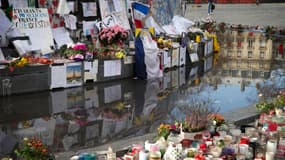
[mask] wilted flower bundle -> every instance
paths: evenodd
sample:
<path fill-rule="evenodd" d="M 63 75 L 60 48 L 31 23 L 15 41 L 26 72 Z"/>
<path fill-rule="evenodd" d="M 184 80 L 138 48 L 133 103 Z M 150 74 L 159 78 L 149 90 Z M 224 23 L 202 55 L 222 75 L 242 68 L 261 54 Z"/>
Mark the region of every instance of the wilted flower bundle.
<path fill-rule="evenodd" d="M 105 46 L 115 44 L 123 45 L 123 42 L 127 39 L 128 35 L 128 31 L 119 25 L 116 25 L 111 27 L 105 28 L 103 28 L 99 33 L 99 41 Z"/>

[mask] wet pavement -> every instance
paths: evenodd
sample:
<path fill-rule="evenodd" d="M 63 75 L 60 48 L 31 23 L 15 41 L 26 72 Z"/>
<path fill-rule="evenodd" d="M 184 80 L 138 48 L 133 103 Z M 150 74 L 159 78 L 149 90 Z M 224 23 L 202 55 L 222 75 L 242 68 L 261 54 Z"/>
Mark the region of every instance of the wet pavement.
<path fill-rule="evenodd" d="M 79 150 L 102 150 L 111 145 L 116 150 L 121 149 L 121 147 L 130 145 L 134 142 L 143 141 L 154 137 L 156 130 L 160 123 L 170 123 L 184 118 L 188 112 L 187 107 L 192 104 L 196 104 L 203 103 L 209 106 L 213 111 L 217 111 L 223 114 L 227 120 L 241 123 L 245 123 L 257 113 L 253 105 L 261 98 L 259 93 L 267 93 L 269 91 L 276 92 L 280 89 L 284 89 L 285 80 L 283 71 L 285 64 L 284 57 L 279 61 L 274 61 L 270 62 L 270 69 L 260 71 L 252 72 L 254 76 L 248 76 L 247 72 L 241 74 L 239 78 L 233 74 L 229 75 L 220 65 L 214 65 L 213 60 L 218 57 L 211 55 L 200 63 L 190 66 L 177 68 L 164 73 L 164 78 L 145 81 L 134 79 L 126 79 L 104 83 L 90 84 L 80 87 L 28 94 L 16 95 L 5 97 L 0 97 L 0 158 L 12 152 L 17 143 L 24 137 L 29 137 L 36 136 L 41 138 L 44 143 L 48 145 L 51 151 L 57 154 L 58 159 L 65 159 Z M 218 63 L 224 63 L 224 60 Z"/>

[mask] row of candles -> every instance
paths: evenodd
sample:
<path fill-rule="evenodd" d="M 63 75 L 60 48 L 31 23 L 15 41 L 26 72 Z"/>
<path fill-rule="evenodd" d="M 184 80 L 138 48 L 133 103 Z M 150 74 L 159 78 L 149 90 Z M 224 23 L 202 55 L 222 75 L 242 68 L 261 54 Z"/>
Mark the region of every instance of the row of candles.
<path fill-rule="evenodd" d="M 271 133 L 263 134 L 257 129 L 253 127 L 246 127 L 244 133 L 242 133 L 241 129 L 236 129 L 236 128 L 229 130 L 229 133 L 224 131 L 220 131 L 218 136 L 213 137 L 209 136 L 209 132 L 202 132 L 202 140 L 198 141 L 188 140 L 184 139 L 181 141 L 173 141 L 173 137 L 170 141 L 168 139 L 168 147 L 173 144 L 172 148 L 174 148 L 173 157 L 179 155 L 181 160 L 205 160 L 209 159 L 222 160 L 227 159 L 224 152 L 228 152 L 238 160 L 274 160 L 278 157 L 285 157 L 285 137 L 279 137 L 273 136 L 277 133 Z M 166 145 L 159 142 L 153 143 L 149 143 L 148 141 L 144 144 L 144 148 L 142 145 L 135 145 L 132 154 L 126 154 L 124 158 L 126 160 L 158 160 L 162 159 L 162 155 L 161 150 L 167 150 Z M 196 157 L 189 157 L 189 153 L 194 152 Z M 165 157 L 165 153 L 163 157 L 165 159 L 170 159 Z M 178 140 L 179 138 L 175 139 Z"/>

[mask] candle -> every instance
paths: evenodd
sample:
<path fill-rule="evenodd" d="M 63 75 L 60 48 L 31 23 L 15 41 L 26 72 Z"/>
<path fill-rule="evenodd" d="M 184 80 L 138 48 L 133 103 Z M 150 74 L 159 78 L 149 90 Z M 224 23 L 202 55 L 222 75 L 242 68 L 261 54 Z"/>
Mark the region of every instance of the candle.
<path fill-rule="evenodd" d="M 158 150 L 157 152 L 154 152 L 150 153 L 149 158 L 149 160 L 161 160 L 161 154 Z"/>
<path fill-rule="evenodd" d="M 269 152 L 274 152 L 275 154 L 277 147 L 277 141 L 275 140 L 270 140 L 267 142 L 266 151 Z"/>
<path fill-rule="evenodd" d="M 202 151 L 206 151 L 207 147 L 207 145 L 205 143 L 201 143 L 199 147 Z"/>
<path fill-rule="evenodd" d="M 198 35 L 196 35 L 196 41 L 198 44 L 201 40 L 201 37 Z"/>
<path fill-rule="evenodd" d="M 79 160 L 79 156 L 73 156 L 69 159 L 72 160 Z"/>
<path fill-rule="evenodd" d="M 149 156 L 149 152 L 142 150 L 139 152 L 139 160 L 148 160 Z"/>
<path fill-rule="evenodd" d="M 150 149 L 153 147 L 151 146 L 157 145 L 158 147 L 158 144 L 154 143 L 149 143 L 149 141 L 146 141 L 145 144 L 145 150 L 150 151 Z"/>
<path fill-rule="evenodd" d="M 246 144 L 240 144 L 239 147 L 240 154 L 247 155 L 248 153 L 248 145 Z"/>
<path fill-rule="evenodd" d="M 249 144 L 249 140 L 248 137 L 244 136 L 242 138 L 241 136 L 240 143 L 241 144 Z"/>
<path fill-rule="evenodd" d="M 266 152 L 266 160 L 274 160 L 274 152 Z"/>
<path fill-rule="evenodd" d="M 213 145 L 213 142 L 210 140 L 208 140 L 205 142 L 207 146 L 209 146 Z"/>

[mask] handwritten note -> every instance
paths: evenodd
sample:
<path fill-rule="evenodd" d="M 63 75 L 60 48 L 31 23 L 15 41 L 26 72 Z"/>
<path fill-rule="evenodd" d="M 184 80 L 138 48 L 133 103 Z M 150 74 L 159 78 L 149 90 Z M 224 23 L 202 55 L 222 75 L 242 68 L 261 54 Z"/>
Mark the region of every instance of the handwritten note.
<path fill-rule="evenodd" d="M 118 76 L 121 75 L 121 60 L 108 60 L 104 61 L 104 77 Z"/>
<path fill-rule="evenodd" d="M 49 16 L 48 12 L 46 8 L 23 8 L 21 9 L 13 9 L 13 22 L 16 27 L 22 32 L 26 34 L 30 37 L 31 44 L 32 46 L 36 46 L 41 49 L 42 53 L 44 54 L 52 52 L 51 46 L 54 46 L 51 28 L 50 25 Z"/>

